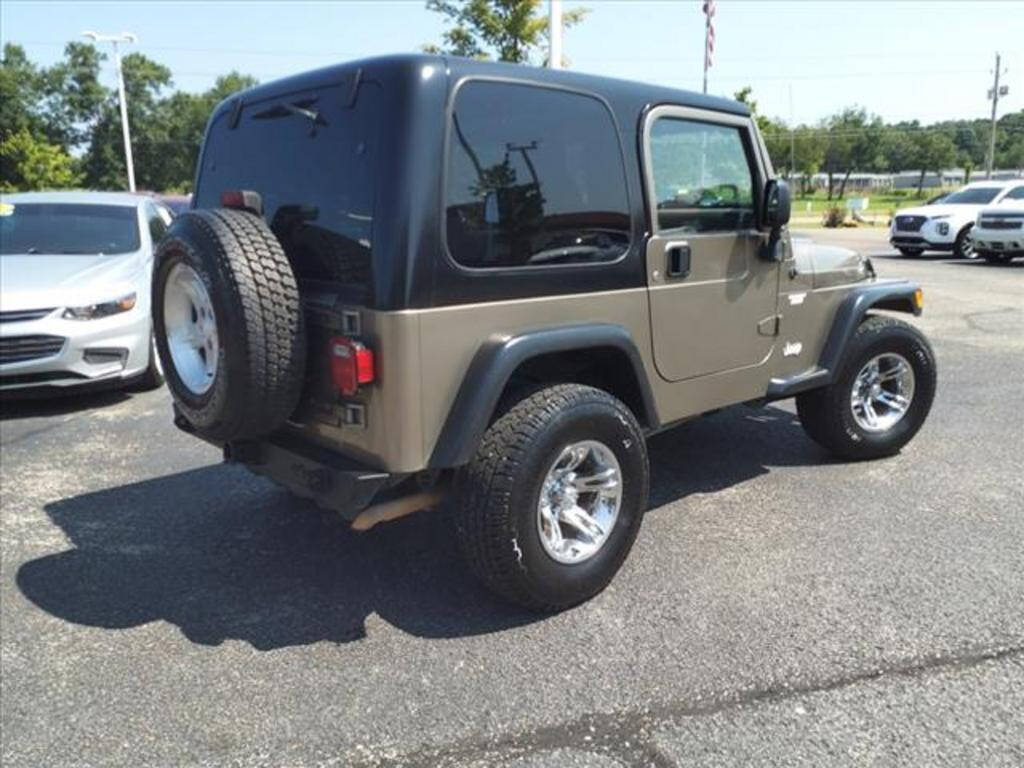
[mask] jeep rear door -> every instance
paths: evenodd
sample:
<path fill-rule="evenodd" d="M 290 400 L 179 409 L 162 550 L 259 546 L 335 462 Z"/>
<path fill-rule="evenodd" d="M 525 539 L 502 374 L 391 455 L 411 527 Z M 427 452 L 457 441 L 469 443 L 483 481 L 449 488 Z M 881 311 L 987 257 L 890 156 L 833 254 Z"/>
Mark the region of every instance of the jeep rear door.
<path fill-rule="evenodd" d="M 764 365 L 772 353 L 775 336 L 779 264 L 760 258 L 766 236 L 756 228 L 758 200 L 767 175 L 756 150 L 757 138 L 748 117 L 675 106 L 658 106 L 649 112 L 644 123 L 643 148 L 651 234 L 646 253 L 654 358 L 659 374 L 671 382 Z"/>

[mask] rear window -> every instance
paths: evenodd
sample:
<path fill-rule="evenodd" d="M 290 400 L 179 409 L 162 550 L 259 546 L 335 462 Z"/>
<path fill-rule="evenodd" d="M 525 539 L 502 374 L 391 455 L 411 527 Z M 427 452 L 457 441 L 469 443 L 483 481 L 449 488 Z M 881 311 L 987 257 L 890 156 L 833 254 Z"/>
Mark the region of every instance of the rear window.
<path fill-rule="evenodd" d="M 614 124 L 606 105 L 593 97 L 555 89 L 473 80 L 459 88 L 452 117 L 446 185 L 446 232 L 449 251 L 457 263 L 474 268 L 501 268 L 606 262 L 620 258 L 629 246 L 631 230 L 623 159 Z"/>
<path fill-rule="evenodd" d="M 75 254 L 86 255 L 126 253 L 140 249 L 140 240 L 136 208 L 131 206 L 52 203 L 14 203 L 4 202 L 0 222 L 0 254 Z"/>
<path fill-rule="evenodd" d="M 371 287 L 376 164 L 380 89 L 369 83 L 360 88 L 354 105 L 348 106 L 351 87 L 335 86 L 289 94 L 243 106 L 236 127 L 231 128 L 231 110 L 222 113 L 212 127 L 205 145 L 196 198 L 197 208 L 218 208 L 223 191 L 237 189 L 254 190 L 261 195 L 265 217 L 283 246 L 300 279 L 330 281 L 346 300 L 366 302 Z"/>

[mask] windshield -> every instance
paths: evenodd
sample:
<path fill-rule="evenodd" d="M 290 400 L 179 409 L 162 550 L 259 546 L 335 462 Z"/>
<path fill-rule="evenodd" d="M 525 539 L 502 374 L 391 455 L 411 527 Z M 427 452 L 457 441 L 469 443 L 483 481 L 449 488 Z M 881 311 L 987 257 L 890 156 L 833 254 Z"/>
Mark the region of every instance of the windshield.
<path fill-rule="evenodd" d="M 985 204 L 991 202 L 999 192 L 1001 188 L 997 187 L 978 187 L 974 188 L 965 188 L 946 197 L 942 202 L 944 204 Z"/>
<path fill-rule="evenodd" d="M 130 206 L 51 203 L 14 203 L 4 202 L 0 222 L 0 254 L 80 254 L 87 255 L 127 253 L 139 249 L 140 243 L 136 209 Z"/>

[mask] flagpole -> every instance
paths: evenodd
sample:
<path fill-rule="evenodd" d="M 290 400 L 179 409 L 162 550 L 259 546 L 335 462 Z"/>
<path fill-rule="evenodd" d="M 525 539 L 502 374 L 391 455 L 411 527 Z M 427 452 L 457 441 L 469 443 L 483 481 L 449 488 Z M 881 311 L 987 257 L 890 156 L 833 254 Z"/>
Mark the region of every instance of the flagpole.
<path fill-rule="evenodd" d="M 703 93 L 707 94 L 708 55 L 708 48 L 710 28 L 710 23 L 711 15 L 707 11 L 707 7 L 705 3 L 705 18 L 706 16 L 705 31 L 704 60 L 703 73 Z"/>

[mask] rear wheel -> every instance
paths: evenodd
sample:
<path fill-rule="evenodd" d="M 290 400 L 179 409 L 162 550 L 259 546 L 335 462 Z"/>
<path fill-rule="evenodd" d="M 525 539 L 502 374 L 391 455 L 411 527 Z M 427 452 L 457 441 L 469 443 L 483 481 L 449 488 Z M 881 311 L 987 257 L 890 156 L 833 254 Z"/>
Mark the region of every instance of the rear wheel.
<path fill-rule="evenodd" d="M 886 316 L 871 316 L 861 324 L 850 341 L 834 382 L 827 387 L 797 395 L 798 413 L 805 430 L 811 438 L 837 455 L 854 460 L 875 458 L 896 453 L 918 432 L 929 412 L 936 388 L 936 366 L 933 352 L 925 337 L 913 326 Z"/>
<path fill-rule="evenodd" d="M 915 248 L 898 248 L 898 251 L 905 257 L 918 257 L 923 253 L 923 249 Z"/>
<path fill-rule="evenodd" d="M 549 611 L 562 609 L 586 600 L 605 588 L 625 559 L 639 530 L 648 495 L 648 463 L 644 436 L 632 413 L 624 404 L 606 392 L 581 385 L 567 384 L 543 388 L 512 407 L 488 429 L 473 460 L 457 474 L 455 485 L 456 522 L 459 544 L 472 570 L 496 593 L 530 609 Z"/>

